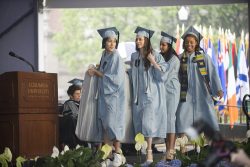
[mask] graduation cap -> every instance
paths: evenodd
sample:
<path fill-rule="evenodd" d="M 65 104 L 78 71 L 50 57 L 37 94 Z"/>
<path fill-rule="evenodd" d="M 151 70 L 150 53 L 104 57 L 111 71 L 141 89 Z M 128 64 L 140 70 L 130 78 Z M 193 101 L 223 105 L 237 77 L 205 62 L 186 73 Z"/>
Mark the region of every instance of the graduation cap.
<path fill-rule="evenodd" d="M 117 27 L 111 27 L 109 28 L 99 29 L 97 30 L 101 37 L 104 39 L 104 38 L 113 37 L 117 39 L 118 35 L 119 37 L 119 31 L 115 28 Z"/>
<path fill-rule="evenodd" d="M 114 48 L 117 48 L 119 43 L 119 31 L 115 28 L 117 27 L 112 27 L 108 28 L 100 29 L 97 30 L 100 35 L 103 39 L 102 44 L 102 48 L 105 48 L 105 39 L 108 38 L 112 37 L 116 39 L 117 39 L 116 47 Z"/>
<path fill-rule="evenodd" d="M 153 36 L 154 32 L 154 31 L 144 28 L 138 26 L 135 31 L 135 33 L 139 36 L 143 36 L 149 38 L 149 39 Z"/>
<path fill-rule="evenodd" d="M 81 86 L 84 80 L 79 79 L 75 78 L 67 82 L 70 83 L 73 85 L 80 85 Z"/>
<path fill-rule="evenodd" d="M 195 36 L 199 43 L 200 41 L 203 37 L 193 26 L 190 26 L 184 34 L 182 35 L 182 39 L 186 39 L 184 38 L 188 35 L 192 35 Z"/>
<path fill-rule="evenodd" d="M 161 32 L 161 37 L 162 35 L 161 42 L 165 42 L 171 44 L 174 42 L 176 43 L 177 39 L 170 35 L 162 31 Z"/>

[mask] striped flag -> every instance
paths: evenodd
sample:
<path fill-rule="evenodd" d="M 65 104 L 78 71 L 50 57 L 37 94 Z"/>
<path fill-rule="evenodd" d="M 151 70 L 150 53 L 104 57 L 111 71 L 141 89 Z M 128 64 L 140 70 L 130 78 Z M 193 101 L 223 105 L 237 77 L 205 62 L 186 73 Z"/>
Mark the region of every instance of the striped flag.
<path fill-rule="evenodd" d="M 223 105 L 220 105 L 218 109 L 220 114 L 220 115 L 224 115 L 223 109 L 224 111 L 225 107 L 225 106 L 227 102 L 227 95 L 226 82 L 226 78 L 224 68 L 224 62 L 223 64 L 224 57 L 223 46 L 220 39 L 218 41 L 218 71 L 222 87 L 222 89 L 224 93 L 223 99 L 222 102 L 223 100 Z"/>
<path fill-rule="evenodd" d="M 234 38 L 232 45 L 232 61 L 234 68 L 234 72 L 236 78 L 237 75 L 237 55 L 236 51 L 238 50 L 236 48 L 235 35 Z"/>
<path fill-rule="evenodd" d="M 242 42 L 244 40 L 242 40 L 240 46 L 239 47 L 237 59 L 238 63 L 237 64 L 237 76 L 236 87 L 237 99 L 237 103 L 240 107 L 242 102 L 242 101 L 245 94 L 249 94 L 249 79 L 247 65 L 245 53 L 244 42 Z"/>
<path fill-rule="evenodd" d="M 238 119 L 238 111 L 236 99 L 236 85 L 235 81 L 234 68 L 232 60 L 232 44 L 230 44 L 229 51 L 229 56 L 228 73 L 228 84 L 227 88 L 228 98 L 228 108 L 230 120 L 231 129 L 232 128 L 234 124 Z"/>

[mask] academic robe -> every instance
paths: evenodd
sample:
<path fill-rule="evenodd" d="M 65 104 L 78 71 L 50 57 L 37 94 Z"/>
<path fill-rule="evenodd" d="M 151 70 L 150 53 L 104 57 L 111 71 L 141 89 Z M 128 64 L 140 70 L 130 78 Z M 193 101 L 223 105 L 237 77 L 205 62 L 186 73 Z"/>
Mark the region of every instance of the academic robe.
<path fill-rule="evenodd" d="M 164 75 L 164 81 L 166 93 L 166 97 L 167 117 L 167 133 L 174 133 L 177 131 L 175 130 L 176 124 L 176 111 L 179 103 L 180 97 L 180 84 L 178 75 L 179 75 L 180 62 L 177 56 L 173 55 L 169 61 L 167 62 L 168 66 L 168 68 Z"/>
<path fill-rule="evenodd" d="M 208 123 L 214 130 L 219 130 L 218 122 L 216 117 L 216 113 L 214 109 L 214 104 L 210 94 L 207 89 L 203 77 L 200 72 L 196 62 L 192 61 L 195 55 L 194 53 L 188 56 L 187 66 L 188 84 L 188 88 L 186 98 L 186 102 L 181 102 L 179 103 L 176 115 L 176 127 L 178 133 L 184 133 L 186 129 L 192 125 L 196 120 L 202 119 Z M 211 59 L 208 55 L 204 55 L 204 60 L 206 68 L 210 82 L 210 86 L 212 91 L 212 95 L 215 96 L 219 90 L 223 90 L 222 89 L 220 81 L 216 67 L 213 64 Z M 181 53 L 180 58 L 184 55 Z"/>
<path fill-rule="evenodd" d="M 75 101 L 70 99 L 70 100 L 65 101 L 64 105 L 63 106 L 63 110 L 62 114 L 65 115 L 71 115 L 72 117 L 77 119 L 77 118 L 79 111 L 79 102 Z"/>
<path fill-rule="evenodd" d="M 157 69 L 151 65 L 148 70 L 145 70 L 144 63 L 142 58 L 139 54 L 139 52 L 132 53 L 131 58 L 131 75 L 132 85 L 133 99 L 132 103 L 133 121 L 135 131 L 135 135 L 140 132 L 146 137 L 157 137 L 164 138 L 166 137 L 167 127 L 166 99 L 164 83 L 162 79 L 164 72 L 166 71 L 167 65 L 163 57 L 158 53 L 154 51 L 153 54 L 157 63 L 161 66 L 161 70 Z"/>
<path fill-rule="evenodd" d="M 111 54 L 107 54 L 104 50 L 101 60 L 99 70 L 103 73 L 103 77 L 98 77 L 98 89 L 97 93 L 98 105 L 98 120 L 99 118 L 98 125 L 99 129 L 104 129 L 100 131 L 99 135 L 104 136 L 103 132 L 106 131 L 107 137 L 111 140 L 115 139 L 120 140 L 124 138 L 125 132 L 125 95 L 124 91 L 125 85 L 125 74 L 124 63 L 117 50 L 114 50 Z"/>

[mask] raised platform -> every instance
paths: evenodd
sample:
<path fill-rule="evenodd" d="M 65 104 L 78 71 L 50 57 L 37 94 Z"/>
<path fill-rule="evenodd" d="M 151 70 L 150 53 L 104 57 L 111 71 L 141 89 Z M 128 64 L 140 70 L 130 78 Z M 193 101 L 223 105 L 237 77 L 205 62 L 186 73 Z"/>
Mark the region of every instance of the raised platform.
<path fill-rule="evenodd" d="M 233 128 L 231 128 L 229 124 L 219 124 L 220 130 L 221 133 L 224 138 L 224 139 L 234 141 L 241 141 L 247 138 L 246 137 L 247 128 L 246 124 L 238 124 L 233 126 Z"/>

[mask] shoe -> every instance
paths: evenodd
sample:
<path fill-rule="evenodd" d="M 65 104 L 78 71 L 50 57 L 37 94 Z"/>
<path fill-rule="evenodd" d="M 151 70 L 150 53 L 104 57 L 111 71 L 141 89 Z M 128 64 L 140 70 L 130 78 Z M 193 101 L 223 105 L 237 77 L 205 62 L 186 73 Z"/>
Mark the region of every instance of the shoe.
<path fill-rule="evenodd" d="M 143 167 L 148 167 L 152 162 L 153 164 L 153 155 L 152 150 L 147 150 L 146 159 L 146 161 L 142 164 L 140 165 Z"/>
<path fill-rule="evenodd" d="M 141 163 L 141 167 L 148 167 L 152 162 L 153 164 L 153 160 L 149 160 L 145 161 L 142 165 Z"/>
<path fill-rule="evenodd" d="M 114 167 L 118 167 L 126 163 L 126 158 L 121 154 L 115 153 L 113 154 L 114 158 L 112 162 L 112 164 Z"/>
<path fill-rule="evenodd" d="M 169 149 L 171 150 L 167 151 L 166 155 L 165 160 L 170 161 L 174 159 L 176 153 L 174 149 Z"/>
<path fill-rule="evenodd" d="M 146 161 L 147 163 L 147 161 L 152 163 L 153 161 L 153 155 L 152 150 L 147 150 Z"/>

